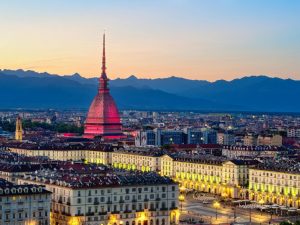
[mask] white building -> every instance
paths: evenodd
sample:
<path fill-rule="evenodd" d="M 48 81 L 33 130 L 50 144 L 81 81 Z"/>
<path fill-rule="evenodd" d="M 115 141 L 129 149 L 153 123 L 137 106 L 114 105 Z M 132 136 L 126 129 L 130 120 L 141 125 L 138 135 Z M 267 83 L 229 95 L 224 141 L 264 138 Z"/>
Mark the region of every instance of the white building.
<path fill-rule="evenodd" d="M 257 202 L 261 201 L 267 204 L 275 204 L 282 205 L 290 207 L 300 208 L 300 162 L 279 160 L 275 161 L 265 162 L 258 167 L 249 169 L 249 199 Z"/>
<path fill-rule="evenodd" d="M 34 185 L 16 185 L 3 179 L 0 179 L 0 224 L 3 225 L 29 225 L 33 224 L 40 225 L 46 225 L 50 224 L 50 208 L 51 192 L 47 191 L 43 187 Z"/>
<path fill-rule="evenodd" d="M 81 169 L 77 171 L 75 166 L 70 169 L 51 171 L 47 170 L 25 175 L 23 179 L 19 179 L 19 183 L 42 184 L 46 186 L 46 189 L 52 192 L 52 206 L 51 223 L 63 225 L 74 224 L 78 224 L 97 225 L 101 224 L 120 225 L 161 225 L 178 224 L 178 220 L 179 214 L 178 209 L 178 184 L 174 182 L 169 178 L 159 176 L 155 173 L 147 173 L 123 171 L 103 171 L 103 174 L 90 172 L 82 174 Z"/>

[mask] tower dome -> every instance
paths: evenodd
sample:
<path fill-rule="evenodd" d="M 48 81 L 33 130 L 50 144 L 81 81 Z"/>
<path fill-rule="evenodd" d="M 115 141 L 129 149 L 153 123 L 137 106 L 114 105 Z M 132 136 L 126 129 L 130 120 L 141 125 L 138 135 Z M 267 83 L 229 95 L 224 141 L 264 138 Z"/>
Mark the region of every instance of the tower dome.
<path fill-rule="evenodd" d="M 105 43 L 105 33 L 103 36 L 103 46 L 102 67 L 102 71 L 101 76 L 99 79 L 99 85 L 97 94 L 93 100 L 90 106 L 85 123 L 84 130 L 84 138 L 93 138 L 97 136 L 101 136 L 105 139 L 118 139 L 123 136 L 122 131 L 122 126 L 120 120 L 119 112 L 114 100 L 110 94 L 108 86 L 109 79 L 107 78 L 106 71 L 106 66 Z"/>

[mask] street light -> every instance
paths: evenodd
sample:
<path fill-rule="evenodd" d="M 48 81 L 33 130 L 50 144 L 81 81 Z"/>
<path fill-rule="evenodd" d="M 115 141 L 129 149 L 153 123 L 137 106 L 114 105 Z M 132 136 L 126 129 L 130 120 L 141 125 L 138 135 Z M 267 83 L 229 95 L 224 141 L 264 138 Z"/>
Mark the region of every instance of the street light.
<path fill-rule="evenodd" d="M 260 206 L 261 216 L 262 214 L 262 205 L 265 203 L 263 199 L 260 199 L 258 203 L 259 203 L 261 207 Z"/>
<path fill-rule="evenodd" d="M 216 200 L 213 204 L 213 206 L 216 210 L 216 218 L 217 220 L 218 212 L 219 211 L 217 211 L 219 207 L 220 209 L 220 203 L 217 201 Z"/>
<path fill-rule="evenodd" d="M 273 212 L 271 211 L 269 223 L 270 225 L 272 221 L 272 218 Z"/>
<path fill-rule="evenodd" d="M 178 198 L 181 204 L 181 213 L 182 211 L 183 201 L 185 200 L 185 196 L 182 194 L 180 194 Z"/>
<path fill-rule="evenodd" d="M 184 187 L 184 186 L 181 186 L 179 189 L 181 194 L 183 192 L 187 189 Z"/>

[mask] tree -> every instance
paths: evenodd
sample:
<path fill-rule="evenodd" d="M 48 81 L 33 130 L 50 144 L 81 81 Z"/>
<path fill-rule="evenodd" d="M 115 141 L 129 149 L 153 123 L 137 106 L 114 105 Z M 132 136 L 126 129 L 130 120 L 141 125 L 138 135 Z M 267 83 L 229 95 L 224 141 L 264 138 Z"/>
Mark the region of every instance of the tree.
<path fill-rule="evenodd" d="M 284 221 L 279 224 L 281 225 L 293 225 L 293 224 L 287 221 Z"/>

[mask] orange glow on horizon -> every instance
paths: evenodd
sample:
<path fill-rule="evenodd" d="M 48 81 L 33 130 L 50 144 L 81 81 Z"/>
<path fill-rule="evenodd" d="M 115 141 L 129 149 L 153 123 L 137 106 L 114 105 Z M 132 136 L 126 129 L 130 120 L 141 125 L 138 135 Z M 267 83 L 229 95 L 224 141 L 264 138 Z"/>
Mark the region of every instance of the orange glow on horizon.
<path fill-rule="evenodd" d="M 140 78 L 158 78 L 174 76 L 192 79 L 213 81 L 221 79 L 229 80 L 248 75 L 262 75 L 275 76 L 300 80 L 299 47 L 299 17 L 296 0 L 282 5 L 277 2 L 280 13 L 276 12 L 275 2 L 271 7 L 263 1 L 252 3 L 253 10 L 249 10 L 248 1 L 122 1 L 75 1 L 71 2 L 55 0 L 47 1 L 37 4 L 35 0 L 21 1 L 15 0 L 1 3 L 0 27 L 3 31 L 0 37 L 0 69 L 20 69 L 64 75 L 78 73 L 85 77 L 99 77 L 101 70 L 101 46 L 103 30 L 106 27 L 107 41 L 107 73 L 110 79 L 123 78 L 134 75 Z M 254 15 L 249 12 L 258 12 Z"/>

